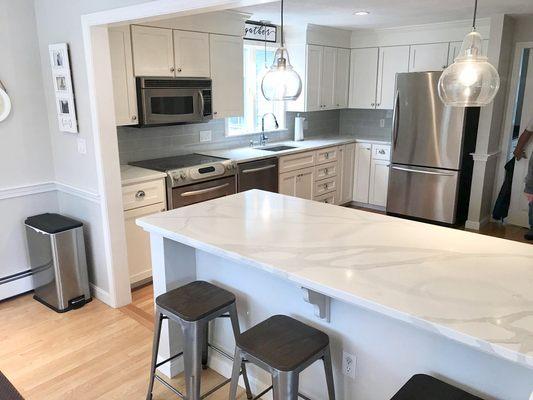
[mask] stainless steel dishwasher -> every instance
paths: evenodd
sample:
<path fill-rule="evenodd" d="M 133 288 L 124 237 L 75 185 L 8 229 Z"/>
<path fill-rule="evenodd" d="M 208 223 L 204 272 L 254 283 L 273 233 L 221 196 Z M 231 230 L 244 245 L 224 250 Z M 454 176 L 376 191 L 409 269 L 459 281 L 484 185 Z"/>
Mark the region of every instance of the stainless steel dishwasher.
<path fill-rule="evenodd" d="M 237 173 L 238 171 L 237 184 L 238 192 L 241 192 L 253 189 L 258 189 L 278 193 L 278 161 L 277 157 L 272 157 L 270 158 L 238 164 Z"/>

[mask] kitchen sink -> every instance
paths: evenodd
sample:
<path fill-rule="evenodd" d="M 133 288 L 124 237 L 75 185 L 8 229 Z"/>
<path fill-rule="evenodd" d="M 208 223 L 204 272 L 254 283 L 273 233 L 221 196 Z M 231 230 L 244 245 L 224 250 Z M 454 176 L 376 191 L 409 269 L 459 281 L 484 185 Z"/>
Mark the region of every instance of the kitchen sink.
<path fill-rule="evenodd" d="M 279 146 L 263 147 L 257 149 L 268 151 L 275 152 L 276 152 L 293 149 L 297 148 L 294 146 L 281 145 Z"/>

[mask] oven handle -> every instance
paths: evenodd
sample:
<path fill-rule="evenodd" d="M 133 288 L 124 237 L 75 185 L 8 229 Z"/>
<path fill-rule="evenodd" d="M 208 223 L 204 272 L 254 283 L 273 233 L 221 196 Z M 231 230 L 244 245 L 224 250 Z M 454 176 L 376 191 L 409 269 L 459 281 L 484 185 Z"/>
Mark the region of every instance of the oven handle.
<path fill-rule="evenodd" d="M 186 192 L 180 194 L 181 197 L 189 197 L 197 195 L 199 195 L 215 191 L 226 187 L 229 186 L 229 182 L 221 185 L 209 188 L 194 191 Z"/>
<path fill-rule="evenodd" d="M 267 165 L 267 166 L 250 169 L 247 169 L 240 172 L 244 174 L 245 174 L 257 172 L 274 168 L 277 166 L 274 164 L 271 165 Z"/>
<path fill-rule="evenodd" d="M 205 102 L 202 89 L 198 91 L 199 95 L 200 103 L 201 107 L 200 116 L 202 119 L 204 116 Z"/>

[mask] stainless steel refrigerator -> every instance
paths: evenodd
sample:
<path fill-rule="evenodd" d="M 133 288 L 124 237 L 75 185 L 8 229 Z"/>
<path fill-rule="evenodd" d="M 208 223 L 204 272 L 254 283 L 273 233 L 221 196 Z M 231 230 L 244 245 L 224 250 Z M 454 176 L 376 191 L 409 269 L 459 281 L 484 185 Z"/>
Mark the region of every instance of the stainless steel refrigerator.
<path fill-rule="evenodd" d="M 469 153 L 474 153 L 479 115 L 479 108 L 458 108 L 444 106 L 438 95 L 437 85 L 441 72 L 397 73 L 392 136 L 392 162 L 390 167 L 389 184 L 386 209 L 388 214 L 452 225 L 464 222 L 467 216 L 472 174 L 473 160 Z"/>

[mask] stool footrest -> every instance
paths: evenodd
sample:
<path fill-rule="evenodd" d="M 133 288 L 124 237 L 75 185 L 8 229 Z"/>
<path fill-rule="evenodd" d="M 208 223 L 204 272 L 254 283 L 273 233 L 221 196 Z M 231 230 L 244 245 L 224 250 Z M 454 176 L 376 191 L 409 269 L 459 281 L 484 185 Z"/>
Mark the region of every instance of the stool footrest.
<path fill-rule="evenodd" d="M 175 394 L 182 399 L 185 399 L 185 395 L 181 393 L 181 392 L 172 386 L 167 382 L 159 376 L 157 374 L 153 377 L 156 379 L 162 384 L 169 390 L 173 392 Z"/>
<path fill-rule="evenodd" d="M 253 398 L 252 400 L 259 400 L 260 398 L 274 388 L 273 387 L 272 385 L 270 386 L 254 397 Z M 305 400 L 312 400 L 306 396 L 301 394 L 301 393 L 296 394 L 301 398 Z"/>
<path fill-rule="evenodd" d="M 216 346 L 211 344 L 212 343 L 208 343 L 209 348 L 210 348 L 218 353 L 223 356 L 227 358 L 232 361 L 234 360 L 234 357 L 227 353 L 223 350 Z"/>
<path fill-rule="evenodd" d="M 183 352 L 181 352 L 177 354 L 168 358 L 167 359 L 156 364 L 156 369 L 160 367 L 162 365 L 174 359 L 183 355 Z"/>

